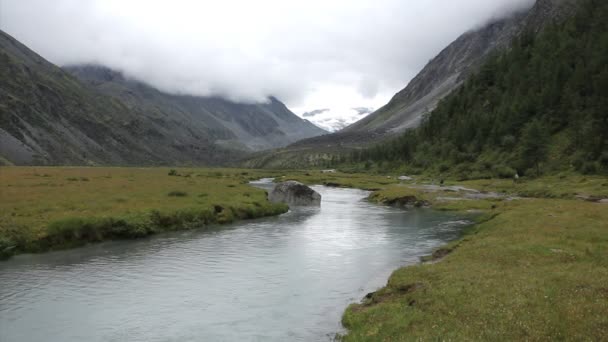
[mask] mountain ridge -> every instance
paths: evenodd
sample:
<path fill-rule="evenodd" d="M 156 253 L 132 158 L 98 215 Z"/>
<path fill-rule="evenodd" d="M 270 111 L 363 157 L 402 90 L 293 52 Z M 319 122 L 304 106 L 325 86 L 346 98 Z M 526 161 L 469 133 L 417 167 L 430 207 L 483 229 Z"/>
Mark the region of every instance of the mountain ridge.
<path fill-rule="evenodd" d="M 129 80 L 118 73 L 102 67 L 96 75 L 89 75 L 91 79 L 99 78 L 98 82 L 83 81 L 83 71 L 75 76 L 48 61 L 6 33 L 0 30 L 0 164 L 41 165 L 216 165 L 229 163 L 244 156 L 245 151 L 283 146 L 300 138 L 325 133 L 321 129 L 295 115 L 283 104 L 273 97 L 265 104 L 243 105 L 216 98 L 201 98 L 166 94 L 142 83 Z M 176 98 L 184 102 L 176 106 Z M 171 116 L 179 112 L 179 119 Z"/>
<path fill-rule="evenodd" d="M 361 120 L 337 132 L 300 141 L 295 144 L 298 148 L 306 147 L 325 146 L 329 144 L 337 144 L 345 146 L 358 147 L 396 136 L 408 129 L 419 125 L 423 117 L 435 108 L 439 101 L 456 89 L 492 53 L 508 47 L 511 41 L 524 31 L 538 32 L 547 24 L 566 18 L 579 0 L 537 0 L 531 8 L 513 13 L 505 18 L 495 19 L 480 27 L 464 33 L 446 47 L 437 55 L 400 91 L 385 105 Z"/>
<path fill-rule="evenodd" d="M 307 166 L 299 160 L 306 160 L 312 166 L 325 165 L 334 156 L 350 150 L 355 150 L 396 137 L 408 129 L 418 126 L 426 114 L 430 113 L 441 100 L 460 87 L 471 74 L 475 73 L 485 60 L 494 53 L 507 49 L 512 41 L 524 32 L 538 33 L 547 25 L 569 17 L 580 0 L 537 0 L 531 8 L 526 11 L 516 12 L 505 18 L 494 20 L 481 27 L 464 33 L 446 47 L 436 56 L 399 92 L 387 104 L 368 116 L 340 131 L 299 141 L 283 149 L 273 152 L 276 156 L 266 155 L 246 160 L 246 165 L 254 167 L 290 167 L 294 162 L 296 167 Z"/>
<path fill-rule="evenodd" d="M 221 145 L 246 150 L 256 151 L 284 146 L 303 138 L 325 133 L 307 120 L 300 118 L 274 97 L 269 97 L 267 103 L 255 104 L 239 104 L 217 97 L 205 97 L 165 93 L 143 82 L 125 77 L 122 73 L 103 66 L 95 65 L 78 65 L 63 67 L 71 74 L 97 91 L 122 101 L 132 108 L 136 108 L 145 112 L 155 111 L 163 114 L 162 120 L 189 122 L 189 130 L 205 131 Z"/>
<path fill-rule="evenodd" d="M 517 37 L 508 49 L 487 59 L 476 73 L 469 77 L 461 87 L 440 102 L 439 106 L 415 129 L 409 130 L 397 138 L 354 153 L 351 161 L 365 164 L 369 168 L 387 164 L 398 165 L 408 173 L 429 172 L 453 175 L 461 179 L 476 178 L 511 178 L 515 175 L 539 176 L 544 172 L 578 172 L 584 174 L 608 173 L 608 117 L 606 113 L 608 94 L 608 3 L 598 0 L 584 0 L 566 20 L 558 20 L 541 31 L 529 30 Z"/>

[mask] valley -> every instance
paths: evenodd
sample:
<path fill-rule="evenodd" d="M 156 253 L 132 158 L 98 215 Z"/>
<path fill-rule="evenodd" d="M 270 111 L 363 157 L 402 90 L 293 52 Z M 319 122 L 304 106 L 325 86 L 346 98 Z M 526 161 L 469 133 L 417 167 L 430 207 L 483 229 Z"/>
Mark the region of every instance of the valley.
<path fill-rule="evenodd" d="M 0 237 L 5 255 L 47 251 L 118 239 L 141 239 L 154 234 L 185 230 L 218 232 L 216 224 L 229 224 L 237 220 L 283 214 L 288 208 L 268 203 L 263 190 L 248 185 L 248 181 L 271 176 L 277 181 L 297 180 L 307 184 L 325 184 L 329 192 L 349 188 L 372 190 L 368 198 L 372 211 L 385 210 L 374 203 L 396 206 L 398 212 L 421 215 L 429 210 L 416 207 L 430 207 L 436 210 L 435 219 L 443 216 L 442 212 L 452 217 L 466 217 L 476 223 L 465 229 L 464 236 L 428 252 L 429 256 L 422 265 L 410 258 L 407 264 L 417 264 L 394 272 L 386 286 L 365 297 L 361 303 L 349 306 L 342 320 L 349 333 L 340 338 L 347 341 L 397 339 L 413 336 L 425 339 L 446 336 L 458 339 L 518 339 L 527 337 L 604 336 L 606 300 L 603 286 L 608 279 L 600 270 L 605 269 L 606 233 L 608 181 L 605 177 L 565 174 L 514 183 L 510 180 L 478 180 L 459 182 L 448 180 L 440 187 L 439 180 L 429 175 L 412 176 L 412 180 L 402 181 L 394 174 L 370 174 L 330 173 L 314 170 L 192 169 L 144 168 L 85 168 L 5 167 L 0 174 L 2 211 Z M 381 234 L 375 228 L 365 227 L 369 234 Z M 519 324 L 524 319 L 527 324 L 516 329 L 505 329 Z M 247 225 L 246 221 L 235 225 Z"/>
<path fill-rule="evenodd" d="M 536 0 L 489 10 L 484 17 L 419 65 L 403 57 L 432 50 L 420 37 L 417 44 L 389 39 L 398 20 L 377 20 L 362 31 L 347 24 L 330 28 L 341 16 L 326 17 L 319 37 L 303 34 L 318 18 L 295 28 L 269 20 L 218 35 L 199 17 L 175 43 L 164 35 L 140 36 L 131 41 L 117 35 L 81 34 L 97 44 L 123 42 L 93 58 L 47 59 L 0 27 L 0 282 L 0 340 L 99 341 L 197 340 L 348 341 L 475 340 L 483 341 L 602 340 L 608 336 L 608 86 L 608 4 L 599 0 Z M 406 85 L 379 109 L 345 105 L 339 94 L 313 94 L 320 89 L 343 89 L 369 101 L 380 91 L 413 64 L 418 65 Z M 289 180 L 313 195 L 311 208 L 272 198 L 275 185 Z M 322 107 L 303 102 L 312 94 L 334 106 Z M 148 69 L 151 61 L 161 60 L 165 54 L 177 57 Z M 289 45 L 290 39 L 308 46 L 308 50 Z M 333 82 L 348 82 L 347 88 L 330 87 Z M 397 71 L 386 66 L 399 58 Z M 48 53 L 50 45 L 36 45 Z M 275 52 L 266 56 L 262 46 Z"/>

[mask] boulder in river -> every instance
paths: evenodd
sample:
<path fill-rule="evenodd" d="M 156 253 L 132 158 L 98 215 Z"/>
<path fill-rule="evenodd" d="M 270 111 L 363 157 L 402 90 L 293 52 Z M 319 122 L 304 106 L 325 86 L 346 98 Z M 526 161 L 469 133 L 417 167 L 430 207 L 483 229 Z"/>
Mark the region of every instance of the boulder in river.
<path fill-rule="evenodd" d="M 271 202 L 280 203 L 285 203 L 291 206 L 320 206 L 321 200 L 321 195 L 309 187 L 301 183 L 294 181 L 288 181 L 277 184 L 268 197 Z"/>

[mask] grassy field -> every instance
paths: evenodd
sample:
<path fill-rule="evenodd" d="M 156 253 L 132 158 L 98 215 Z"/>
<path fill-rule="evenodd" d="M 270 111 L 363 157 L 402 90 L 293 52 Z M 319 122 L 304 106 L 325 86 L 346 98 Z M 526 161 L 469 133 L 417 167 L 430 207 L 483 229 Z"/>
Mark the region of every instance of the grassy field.
<path fill-rule="evenodd" d="M 360 187 L 374 190 L 369 200 L 387 204 L 415 206 L 425 204 L 439 210 L 476 211 L 478 223 L 468 229 L 463 238 L 442 247 L 426 259 L 426 263 L 399 269 L 390 277 L 387 285 L 359 303 L 353 304 L 344 312 L 343 323 L 349 332 L 340 338 L 345 341 L 459 341 L 463 340 L 486 341 L 520 340 L 539 341 L 555 340 L 578 341 L 608 340 L 608 203 L 599 203 L 599 199 L 608 199 L 608 177 L 564 174 L 521 180 L 488 179 L 459 182 L 446 181 L 444 187 L 436 187 L 440 180 L 419 176 L 413 181 L 399 182 L 394 175 L 369 177 L 339 173 L 331 174 L 299 174 L 287 175 L 304 182 Z M 454 190 L 453 185 L 478 190 L 482 196 L 478 199 L 475 192 Z M 482 198 L 489 192 L 502 193 L 497 197 Z"/>
<path fill-rule="evenodd" d="M 448 181 L 440 188 L 436 179 L 417 177 L 414 181 L 401 182 L 393 175 L 326 173 L 319 171 L 270 171 L 222 169 L 108 168 L 30 168 L 0 167 L 0 250 L 6 256 L 20 252 L 36 252 L 110 239 L 141 237 L 160 232 L 278 214 L 287 210 L 286 206 L 269 204 L 263 191 L 246 185 L 248 181 L 264 177 L 276 177 L 278 181 L 294 179 L 305 183 L 373 190 L 369 200 L 392 205 L 429 206 L 442 210 L 471 211 L 477 213 L 478 223 L 469 229 L 463 238 L 444 246 L 426 260 L 431 262 L 400 269 L 391 276 L 387 285 L 360 303 L 353 304 L 344 312 L 343 323 L 350 332 L 341 338 L 345 341 L 478 340 L 605 340 L 608 332 L 608 205 L 598 200 L 608 197 L 608 178 L 567 174 L 514 182 L 510 180 L 477 180 L 457 183 Z M 459 186 L 478 190 L 484 196 L 489 190 L 508 194 L 495 197 L 475 197 L 478 193 L 452 187 Z"/>
<path fill-rule="evenodd" d="M 161 232 L 229 222 L 239 219 L 253 218 L 279 214 L 287 210 L 287 206 L 271 204 L 267 201 L 264 192 L 245 184 L 251 180 L 266 177 L 275 177 L 279 180 L 297 179 L 309 184 L 322 184 L 369 189 L 379 189 L 398 182 L 385 176 L 356 174 L 327 174 L 320 171 L 288 171 L 221 169 L 194 169 L 95 167 L 0 167 L 0 259 L 22 252 L 41 252 L 49 250 L 79 246 L 87 243 L 113 239 L 138 238 Z"/>
<path fill-rule="evenodd" d="M 22 252 L 38 252 L 110 239 L 137 238 L 165 231 L 198 227 L 209 224 L 230 222 L 234 220 L 260 217 L 279 214 L 287 210 L 287 206 L 268 203 L 263 190 L 254 188 L 246 184 L 249 180 L 272 174 L 246 170 L 208 169 L 179 169 L 172 171 L 166 168 L 89 168 L 1 167 L 0 175 L 0 253 L 5 257 Z"/>
<path fill-rule="evenodd" d="M 463 238 L 439 249 L 429 261 L 437 261 L 399 269 L 391 277 L 386 286 L 361 303 L 350 305 L 343 317 L 343 323 L 349 330 L 343 341 L 478 340 L 491 341 L 514 340 L 599 340 L 606 340 L 608 333 L 608 206 L 596 200 L 608 197 L 608 178 L 570 175 L 548 177 L 516 183 L 508 180 L 479 180 L 456 184 L 483 191 L 500 191 L 524 198 L 465 199 L 462 192 L 424 190 L 413 184 L 389 184 L 373 194 L 371 199 L 386 203 L 402 198 L 413 197 L 438 209 L 451 210 L 473 210 L 486 214 L 478 216 L 480 222 L 471 228 Z"/>

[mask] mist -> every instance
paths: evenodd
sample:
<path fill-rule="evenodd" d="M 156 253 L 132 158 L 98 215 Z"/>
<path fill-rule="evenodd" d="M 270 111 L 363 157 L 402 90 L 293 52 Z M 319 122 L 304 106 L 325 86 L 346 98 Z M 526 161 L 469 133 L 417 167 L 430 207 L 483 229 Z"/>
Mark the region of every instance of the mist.
<path fill-rule="evenodd" d="M 0 0 L 0 29 L 10 34 L 47 59 L 58 65 L 99 64 L 121 71 L 127 76 L 140 80 L 166 92 L 206 96 L 219 96 L 242 102 L 264 102 L 268 96 L 276 96 L 292 107 L 315 107 L 310 101 L 327 102 L 337 101 L 349 107 L 368 104 L 351 102 L 349 96 L 361 99 L 385 99 L 403 87 L 438 52 L 461 34 L 486 22 L 532 5 L 533 0 L 421 0 L 417 1 L 387 0 L 282 1 L 278 0 L 253 1 L 241 0 L 210 1 L 92 0 Z M 341 89 L 347 94 L 338 99 L 323 89 Z"/>

